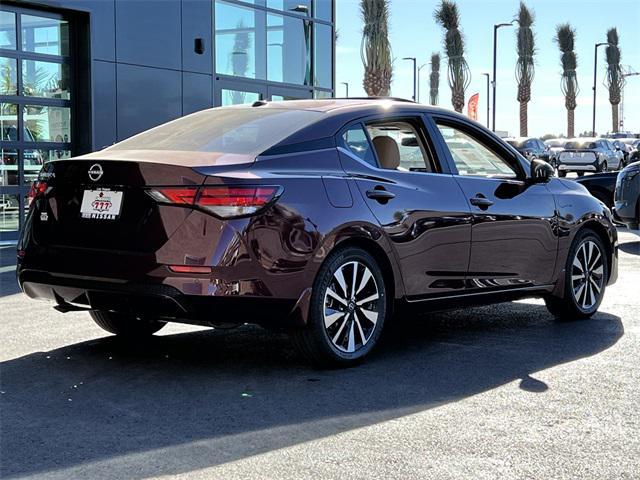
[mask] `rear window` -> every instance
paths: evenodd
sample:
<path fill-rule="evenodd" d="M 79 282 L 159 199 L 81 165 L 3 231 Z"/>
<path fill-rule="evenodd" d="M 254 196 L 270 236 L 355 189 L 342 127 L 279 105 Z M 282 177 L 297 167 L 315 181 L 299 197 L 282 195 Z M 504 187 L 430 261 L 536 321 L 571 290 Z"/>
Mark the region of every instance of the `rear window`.
<path fill-rule="evenodd" d="M 315 111 L 252 107 L 222 107 L 203 111 L 175 120 L 134 136 L 105 149 L 105 151 L 122 150 L 151 150 L 174 151 L 211 152 L 256 156 L 283 140 L 296 131 L 316 121 L 323 113 Z"/>
<path fill-rule="evenodd" d="M 557 147 L 561 147 L 567 142 L 564 140 L 548 140 L 544 142 L 546 146 L 553 147 L 551 148 Z"/>
<path fill-rule="evenodd" d="M 583 150 L 586 149 L 593 149 L 597 148 L 597 146 L 595 142 L 579 142 L 575 141 L 577 142 L 569 142 L 568 141 L 564 148 L 571 149 Z"/>

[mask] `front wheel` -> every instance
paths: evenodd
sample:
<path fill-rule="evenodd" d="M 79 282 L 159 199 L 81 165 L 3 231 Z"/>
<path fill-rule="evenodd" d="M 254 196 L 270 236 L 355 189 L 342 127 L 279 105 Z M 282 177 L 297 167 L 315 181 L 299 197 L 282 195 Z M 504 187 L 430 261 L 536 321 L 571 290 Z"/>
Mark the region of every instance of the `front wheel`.
<path fill-rule="evenodd" d="M 155 333 L 165 326 L 166 323 L 153 320 L 138 319 L 135 316 L 113 312 L 93 310 L 89 312 L 96 324 L 106 331 L 123 338 L 140 338 L 149 336 Z"/>
<path fill-rule="evenodd" d="M 381 334 L 387 311 L 387 300 L 385 284 L 382 271 L 373 257 L 364 250 L 354 247 L 347 247 L 331 254 L 320 269 L 314 282 L 310 304 L 308 323 L 304 328 L 292 332 L 292 340 L 299 352 L 314 365 L 321 367 L 344 367 L 353 365 L 361 361 L 375 346 Z"/>
<path fill-rule="evenodd" d="M 578 233 L 570 249 L 564 273 L 564 294 L 563 298 L 555 297 L 549 297 L 545 299 L 548 310 L 556 317 L 562 319 L 582 319 L 591 317 L 597 310 L 603 298 L 608 276 L 608 266 L 606 256 L 606 250 L 601 240 L 593 231 L 587 229 Z"/>
<path fill-rule="evenodd" d="M 566 171 L 564 170 L 558 170 L 558 177 L 562 178 L 566 177 Z"/>

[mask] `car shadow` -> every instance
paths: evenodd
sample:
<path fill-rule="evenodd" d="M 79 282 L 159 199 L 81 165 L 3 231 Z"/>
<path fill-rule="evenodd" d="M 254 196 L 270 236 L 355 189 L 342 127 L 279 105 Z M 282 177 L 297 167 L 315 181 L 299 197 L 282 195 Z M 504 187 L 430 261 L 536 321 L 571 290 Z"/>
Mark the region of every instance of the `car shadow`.
<path fill-rule="evenodd" d="M 154 475 L 171 475 L 212 466 L 418 412 L 517 381 L 522 395 L 538 395 L 563 385 L 548 385 L 534 378 L 537 371 L 599 353 L 613 345 L 624 333 L 619 317 L 600 312 L 592 320 L 556 323 L 539 304 L 514 303 L 436 314 L 402 323 L 385 334 L 383 343 L 369 360 L 357 368 L 323 371 L 311 369 L 292 351 L 288 337 L 250 326 L 233 332 L 203 331 L 154 337 L 139 344 L 125 344 L 110 336 L 2 362 L 0 450 L 3 458 L 0 477 L 9 478 L 48 472 L 48 478 L 143 478 Z"/>
<path fill-rule="evenodd" d="M 619 245 L 619 249 L 624 252 L 629 254 L 636 255 L 640 255 L 640 241 L 631 241 L 633 242 L 628 242 L 620 243 Z"/>

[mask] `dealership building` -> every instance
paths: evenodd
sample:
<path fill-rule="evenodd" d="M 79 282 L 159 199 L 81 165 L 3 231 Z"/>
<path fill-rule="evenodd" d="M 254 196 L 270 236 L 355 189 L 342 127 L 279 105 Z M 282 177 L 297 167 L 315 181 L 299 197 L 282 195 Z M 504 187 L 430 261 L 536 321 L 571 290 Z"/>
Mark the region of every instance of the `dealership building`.
<path fill-rule="evenodd" d="M 208 107 L 252 102 L 260 99 L 273 100 L 332 97 L 334 92 L 334 0 L 42 0 L 14 2 L 3 0 L 0 9 L 0 123 L 2 139 L 0 169 L 0 242 L 14 242 L 23 223 L 29 187 L 44 161 L 78 155 L 99 149 L 161 123 Z"/>

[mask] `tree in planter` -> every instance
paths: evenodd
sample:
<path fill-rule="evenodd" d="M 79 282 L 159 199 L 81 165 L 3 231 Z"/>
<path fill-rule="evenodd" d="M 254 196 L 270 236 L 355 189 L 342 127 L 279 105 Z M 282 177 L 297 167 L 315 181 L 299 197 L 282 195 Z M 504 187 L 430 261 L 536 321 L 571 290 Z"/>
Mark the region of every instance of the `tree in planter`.
<path fill-rule="evenodd" d="M 455 110 L 461 113 L 465 105 L 465 92 L 470 83 L 471 78 L 469 68 L 464 56 L 464 41 L 459 26 L 460 17 L 456 3 L 451 0 L 442 0 L 441 4 L 436 10 L 434 14 L 436 22 L 442 26 L 446 31 L 444 45 L 448 63 L 447 78 L 452 94 L 452 104 Z"/>
<path fill-rule="evenodd" d="M 534 21 L 533 13 L 521 1 L 517 19 L 519 26 L 517 33 L 517 49 L 518 57 L 516 65 L 516 78 L 518 86 L 517 95 L 517 99 L 520 104 L 520 136 L 528 136 L 528 114 L 527 107 L 531 97 L 531 86 L 535 72 L 534 64 L 535 46 L 534 36 L 531 27 Z"/>
<path fill-rule="evenodd" d="M 562 92 L 565 97 L 565 106 L 567 110 L 567 134 L 568 138 L 574 138 L 574 117 L 575 109 L 577 105 L 576 98 L 579 92 L 578 82 L 576 73 L 577 65 L 577 57 L 574 51 L 575 31 L 568 23 L 556 26 L 556 35 L 554 39 L 560 49 L 561 55 L 562 74 L 561 87 Z"/>
<path fill-rule="evenodd" d="M 242 20 L 240 20 L 236 27 L 237 31 L 234 36 L 234 45 L 230 57 L 231 68 L 234 76 L 242 77 L 246 77 L 248 68 L 248 51 L 251 46 L 251 38 L 248 31 L 246 29 Z M 229 91 L 229 97 L 232 105 L 245 103 L 246 93 L 239 91 Z"/>
<path fill-rule="evenodd" d="M 439 81 L 440 73 L 439 75 L 440 65 L 440 53 L 433 53 L 431 56 L 431 71 L 429 79 L 430 79 L 430 105 L 438 105 L 439 87 Z"/>
<path fill-rule="evenodd" d="M 360 9 L 364 25 L 361 44 L 361 57 L 365 72 L 364 71 L 363 87 L 369 96 L 389 96 L 392 77 L 392 55 L 388 36 L 389 0 L 361 0 Z"/>
<path fill-rule="evenodd" d="M 621 53 L 618 45 L 619 41 L 617 30 L 615 27 L 607 30 L 607 41 L 609 44 L 606 48 L 607 71 L 605 83 L 609 92 L 609 98 L 612 108 L 612 132 L 618 132 L 619 126 L 619 104 L 621 100 L 621 92 L 624 86 L 625 79 L 623 73 L 620 63 L 621 59 Z"/>

